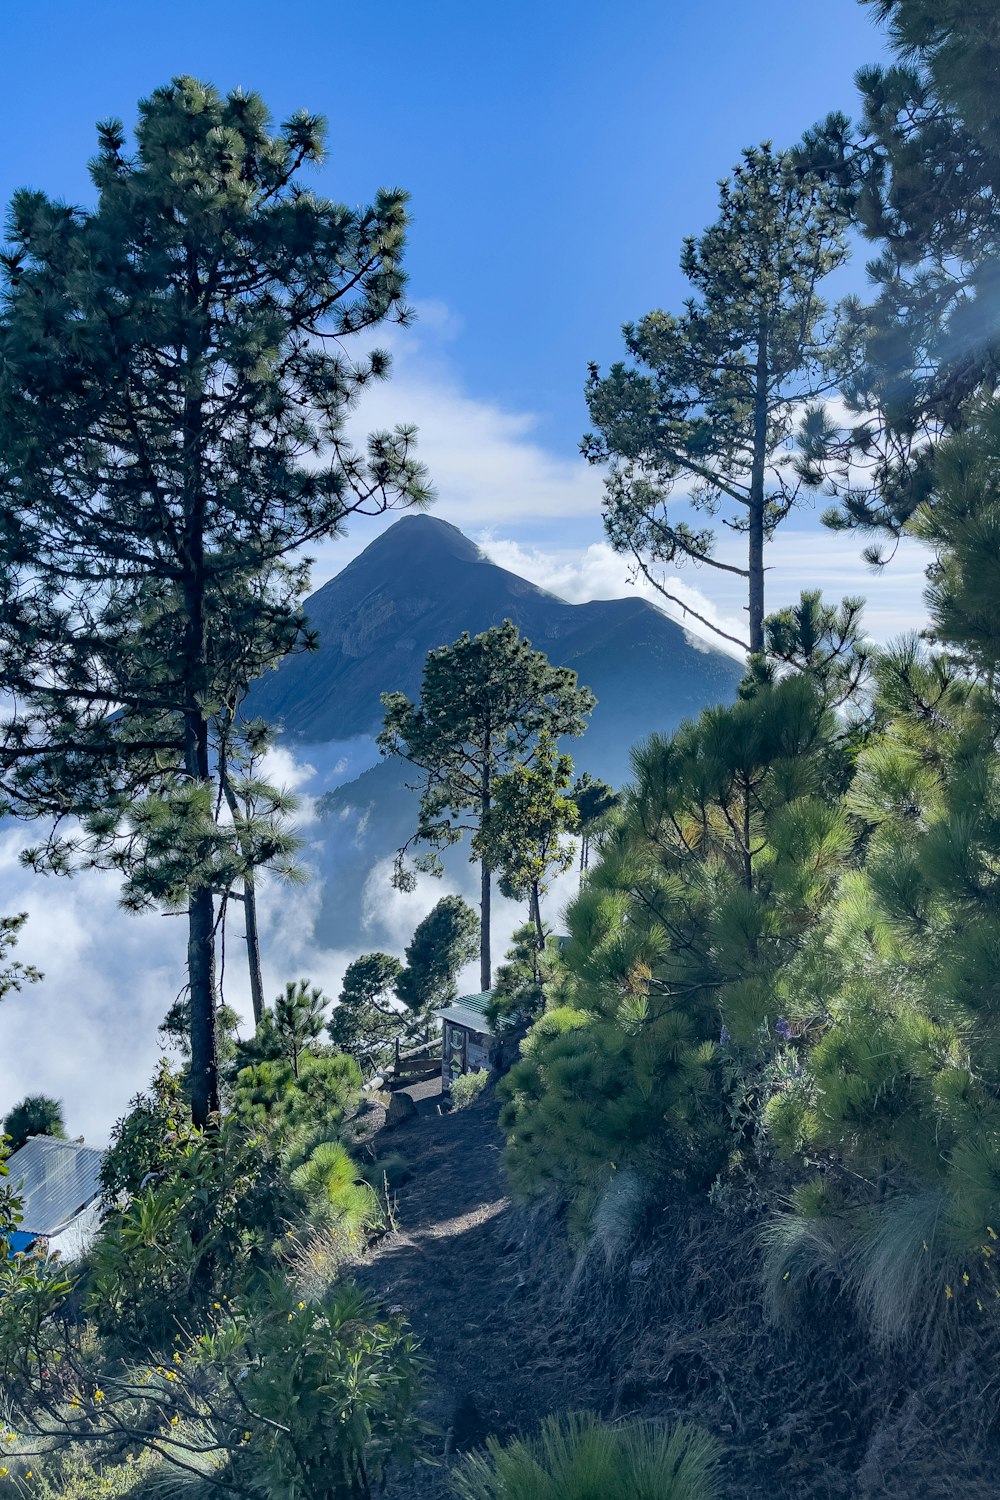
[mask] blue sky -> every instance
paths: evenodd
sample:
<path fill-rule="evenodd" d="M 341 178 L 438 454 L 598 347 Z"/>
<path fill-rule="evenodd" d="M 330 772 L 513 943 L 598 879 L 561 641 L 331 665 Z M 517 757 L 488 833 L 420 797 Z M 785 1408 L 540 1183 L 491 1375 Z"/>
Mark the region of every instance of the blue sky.
<path fill-rule="evenodd" d="M 603 543 L 600 475 L 581 463 L 576 446 L 588 423 L 582 392 L 588 359 L 606 363 L 620 353 L 620 324 L 657 306 L 677 308 L 687 289 L 677 265 L 681 240 L 715 218 L 717 182 L 744 147 L 766 138 L 784 146 L 830 108 L 854 109 L 854 71 L 882 53 L 881 37 L 857 0 L 540 0 L 471 5 L 464 0 L 390 0 L 381 4 L 302 0 L 280 9 L 257 0 L 174 0 L 168 5 L 39 0 L 6 17 L 2 97 L 7 117 L 0 197 L 25 184 L 75 202 L 87 202 L 94 121 L 112 114 L 132 123 L 137 99 L 179 72 L 260 90 L 278 120 L 300 106 L 327 114 L 330 156 L 317 181 L 322 190 L 351 203 L 367 200 L 378 185 L 402 185 L 411 192 L 410 293 L 422 316 L 412 336 L 387 338 L 397 360 L 395 380 L 361 412 L 360 427 L 415 419 L 440 500 L 436 511 L 481 541 L 496 558 L 574 599 L 628 592 L 627 568 Z M 855 541 L 831 538 L 809 509 L 793 518 L 771 555 L 770 604 L 796 597 L 801 586 L 868 593 L 873 633 L 885 638 L 920 615 L 921 559 L 905 553 L 891 576 L 874 581 L 859 562 Z M 721 574 L 704 571 L 671 579 L 671 586 L 715 620 L 739 627 L 742 601 Z M 318 582 L 339 569 L 377 529 L 362 525 L 318 558 Z M 864 286 L 860 260 L 846 280 Z"/>
<path fill-rule="evenodd" d="M 571 452 L 586 422 L 581 393 L 587 360 L 617 353 L 619 324 L 655 305 L 676 305 L 685 287 L 677 265 L 680 239 L 714 217 L 715 185 L 744 146 L 766 138 L 789 144 L 826 109 L 853 107 L 852 73 L 879 51 L 879 37 L 857 0 L 514 0 L 504 5 L 453 0 L 390 0 L 386 3 L 297 0 L 282 8 L 255 0 L 176 0 L 159 5 L 70 0 L 35 0 L 5 17 L 4 107 L 7 120 L 0 184 L 3 201 L 22 183 L 85 202 L 94 120 L 113 114 L 131 122 L 137 99 L 178 72 L 189 72 L 227 88 L 239 84 L 259 90 L 279 119 L 298 106 L 325 112 L 330 122 L 330 159 L 321 179 L 327 192 L 351 202 L 366 199 L 377 185 L 402 185 L 412 193 L 414 224 L 408 259 L 414 298 L 448 305 L 459 323 L 452 354 L 470 391 L 538 415 L 543 439 Z"/>
<path fill-rule="evenodd" d="M 452 0 L 292 0 L 283 7 L 254 0 L 34 0 L 5 9 L 0 73 L 4 131 L 0 199 L 24 184 L 86 204 L 95 120 L 115 114 L 131 124 L 137 99 L 179 72 L 259 90 L 279 120 L 299 106 L 324 112 L 330 120 L 330 156 L 318 185 L 347 202 L 367 201 L 380 184 L 402 185 L 412 193 L 411 294 L 422 315 L 413 333 L 388 335 L 396 372 L 357 415 L 359 430 L 414 419 L 439 496 L 436 513 L 460 526 L 499 561 L 573 600 L 626 594 L 626 567 L 602 541 L 600 477 L 576 453 L 587 420 L 582 391 L 588 359 L 606 363 L 620 352 L 620 324 L 657 306 L 677 308 L 686 290 L 677 265 L 681 240 L 716 216 L 716 184 L 746 145 L 768 138 L 783 146 L 830 108 L 853 109 L 853 73 L 881 50 L 867 11 L 853 0 L 514 0 L 504 5 Z M 23 829 L 0 836 L 0 911 L 31 911 L 19 955 L 46 970 L 46 983 L 7 1001 L 0 1016 L 0 1108 L 38 1087 L 65 1098 L 70 1126 L 99 1140 L 156 1061 L 156 1025 L 180 984 L 183 932 L 176 920 L 122 916 L 113 875 L 43 882 L 17 866 Z M 872 629 L 882 638 L 920 623 L 922 558 L 911 549 L 877 580 L 861 566 L 857 542 L 824 532 L 808 509 L 785 523 L 770 555 L 769 602 L 793 599 L 803 586 L 868 593 Z M 335 994 L 348 955 L 317 950 L 312 926 L 318 882 L 286 899 L 263 895 L 269 984 L 306 972 Z M 702 612 L 739 630 L 741 600 L 714 576 L 688 572 L 670 584 Z M 317 557 L 317 582 L 337 571 L 373 534 L 361 525 Z M 398 949 L 441 890 L 399 909 Z M 305 773 L 291 761 L 280 775 L 293 782 Z"/>

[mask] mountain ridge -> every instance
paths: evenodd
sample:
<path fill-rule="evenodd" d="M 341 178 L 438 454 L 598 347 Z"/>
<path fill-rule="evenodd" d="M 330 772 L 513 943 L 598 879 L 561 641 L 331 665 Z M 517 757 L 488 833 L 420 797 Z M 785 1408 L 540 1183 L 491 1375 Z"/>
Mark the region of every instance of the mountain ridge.
<path fill-rule="evenodd" d="M 281 727 L 290 742 L 307 745 L 376 734 L 381 722 L 381 692 L 398 690 L 417 697 L 428 650 L 450 643 L 466 630 L 473 634 L 509 619 L 557 665 L 571 667 L 599 699 L 585 743 L 602 764 L 591 769 L 619 782 L 627 775 L 627 747 L 656 729 L 667 733 L 708 703 L 731 699 L 742 672 L 739 663 L 708 645 L 692 645 L 685 629 L 647 601 L 639 599 L 594 600 L 574 605 L 494 563 L 454 525 L 420 513 L 401 518 L 306 601 L 306 613 L 319 638 L 319 650 L 292 657 L 253 687 L 247 709 Z"/>

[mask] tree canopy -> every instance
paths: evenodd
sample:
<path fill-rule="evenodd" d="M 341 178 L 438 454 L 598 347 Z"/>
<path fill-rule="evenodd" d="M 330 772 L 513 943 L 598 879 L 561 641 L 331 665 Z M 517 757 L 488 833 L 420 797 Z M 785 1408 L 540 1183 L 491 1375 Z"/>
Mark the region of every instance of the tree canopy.
<path fill-rule="evenodd" d="M 764 648 L 764 546 L 798 499 L 801 480 L 794 463 L 793 437 L 804 404 L 836 390 L 839 337 L 820 292 L 820 283 L 847 258 L 846 224 L 837 192 L 816 176 L 797 172 L 791 157 L 766 145 L 746 150 L 731 176 L 721 183 L 719 219 L 700 237 L 685 240 L 680 264 L 694 291 L 679 317 L 658 310 L 623 328 L 630 363 L 616 362 L 605 377 L 592 364 L 587 387 L 588 408 L 595 430 L 584 437 L 581 450 L 591 462 L 609 466 L 604 512 L 606 532 L 615 550 L 632 556 L 638 568 L 666 597 L 718 634 L 759 654 Z M 733 636 L 686 606 L 665 584 L 661 569 L 689 561 L 747 580 L 749 619 L 746 637 Z M 714 530 L 673 516 L 684 501 L 746 538 L 746 563 L 718 556 Z"/>
<path fill-rule="evenodd" d="M 473 637 L 466 633 L 451 645 L 431 652 L 425 665 L 419 703 L 413 704 L 401 693 L 383 694 L 385 717 L 379 743 L 383 753 L 399 755 L 423 772 L 417 833 L 410 842 L 431 845 L 431 852 L 419 859 L 419 868 L 441 871 L 436 850 L 458 842 L 466 832 L 475 834 L 490 811 L 495 778 L 519 765 L 530 765 L 537 751 L 540 736 L 579 736 L 596 699 L 569 668 L 555 667 L 509 621 Z M 481 866 L 480 941 L 481 984 L 484 991 L 490 988 L 492 973 L 490 949 L 490 906 L 492 867 L 488 853 L 473 848 Z M 407 881 L 403 850 L 397 868 L 397 879 Z"/>
<path fill-rule="evenodd" d="M 293 848 L 281 793 L 259 793 L 254 818 L 227 822 L 216 815 L 217 730 L 233 724 L 248 683 L 287 652 L 313 643 L 298 603 L 308 579 L 301 548 L 341 530 L 348 516 L 425 502 L 429 493 L 406 427 L 373 435 L 359 452 L 345 427 L 360 390 L 389 373 L 386 354 L 350 355 L 351 341 L 389 319 L 404 320 L 405 193 L 382 190 L 371 205 L 350 209 L 311 192 L 300 179 L 323 158 L 324 121 L 300 111 L 274 133 L 261 97 L 238 90 L 226 95 L 184 76 L 142 100 L 132 150 L 120 121 L 102 123 L 91 174 L 98 198 L 94 209 L 72 208 L 31 189 L 19 191 L 11 204 L 0 327 L 0 662 L 7 698 L 0 734 L 0 788 L 3 810 L 56 823 L 33 862 L 62 872 L 84 863 L 120 868 L 128 905 L 164 904 L 188 908 L 192 1106 L 201 1122 L 219 1105 L 215 1044 L 214 899 L 261 866 L 283 868 Z"/>

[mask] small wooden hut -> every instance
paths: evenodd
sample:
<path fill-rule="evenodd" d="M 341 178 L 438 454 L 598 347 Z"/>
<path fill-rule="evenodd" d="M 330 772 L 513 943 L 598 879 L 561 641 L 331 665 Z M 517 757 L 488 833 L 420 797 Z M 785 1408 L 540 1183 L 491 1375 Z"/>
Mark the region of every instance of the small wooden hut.
<path fill-rule="evenodd" d="M 435 1013 L 442 1024 L 442 1092 L 448 1093 L 455 1078 L 465 1073 L 489 1067 L 493 1032 L 485 1011 L 492 997 L 492 990 L 477 994 L 461 996 L 451 1005 Z"/>

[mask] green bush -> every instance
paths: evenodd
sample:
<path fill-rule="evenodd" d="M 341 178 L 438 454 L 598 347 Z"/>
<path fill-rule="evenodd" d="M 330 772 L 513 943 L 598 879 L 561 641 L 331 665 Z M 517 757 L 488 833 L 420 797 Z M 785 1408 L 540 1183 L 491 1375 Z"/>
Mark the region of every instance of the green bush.
<path fill-rule="evenodd" d="M 480 1069 L 462 1074 L 452 1082 L 450 1093 L 452 1108 L 461 1110 L 473 1103 L 485 1090 L 490 1077 L 488 1069 Z"/>
<path fill-rule="evenodd" d="M 461 1500 L 712 1500 L 719 1492 L 714 1473 L 718 1453 L 712 1439 L 700 1430 L 682 1424 L 667 1429 L 651 1424 L 633 1423 L 617 1427 L 606 1424 L 591 1413 L 548 1417 L 537 1438 L 502 1445 L 491 1438 L 485 1454 L 472 1455 L 453 1476 L 454 1489 Z"/>
<path fill-rule="evenodd" d="M 801 969 L 808 958 L 814 969 L 815 934 L 856 838 L 837 798 L 850 769 L 822 695 L 804 675 L 774 683 L 750 684 L 735 706 L 708 710 L 669 739 L 655 736 L 632 752 L 635 777 L 618 824 L 601 849 L 601 859 L 567 913 L 566 987 L 529 1030 L 519 1059 L 499 1086 L 507 1165 L 514 1187 L 526 1196 L 553 1192 L 570 1203 L 573 1227 L 586 1233 L 600 1198 L 618 1173 L 630 1168 L 656 1189 L 706 1191 L 734 1154 L 756 1149 L 756 1123 L 731 1109 L 733 1082 L 725 1048 L 751 1049 L 761 1078 L 808 1018 Z M 758 1115 L 766 1100 L 757 1086 L 744 1094 Z"/>

